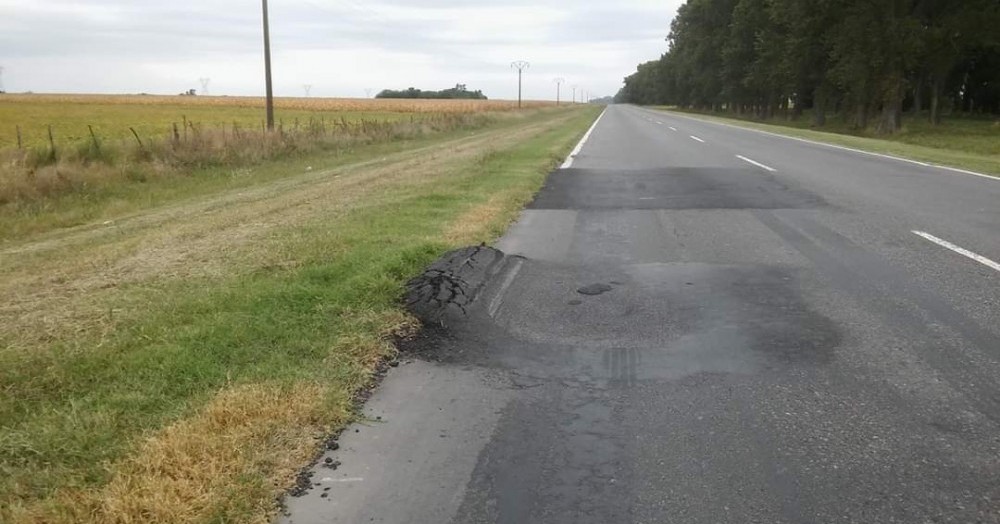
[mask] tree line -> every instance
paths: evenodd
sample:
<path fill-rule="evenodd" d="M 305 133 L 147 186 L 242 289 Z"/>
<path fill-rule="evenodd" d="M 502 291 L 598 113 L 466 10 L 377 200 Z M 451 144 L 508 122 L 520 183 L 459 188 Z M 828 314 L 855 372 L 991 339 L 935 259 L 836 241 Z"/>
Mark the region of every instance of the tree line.
<path fill-rule="evenodd" d="M 446 89 L 440 91 L 422 90 L 411 87 L 404 90 L 391 90 L 387 89 L 380 92 L 376 95 L 376 98 L 417 99 L 473 99 L 486 100 L 487 98 L 481 90 L 469 91 L 465 84 L 457 84 L 454 88 Z"/>
<path fill-rule="evenodd" d="M 781 113 L 793 118 L 811 110 L 814 125 L 823 126 L 829 113 L 834 113 L 858 129 L 873 125 L 878 132 L 891 133 L 898 130 L 905 111 L 928 112 L 930 121 L 939 124 L 943 111 L 1000 114 L 1000 0 L 688 0 L 679 10 L 670 27 L 668 51 L 659 58 L 639 65 L 616 97 L 618 102 L 674 105 L 687 108 L 731 112 L 769 118 Z"/>

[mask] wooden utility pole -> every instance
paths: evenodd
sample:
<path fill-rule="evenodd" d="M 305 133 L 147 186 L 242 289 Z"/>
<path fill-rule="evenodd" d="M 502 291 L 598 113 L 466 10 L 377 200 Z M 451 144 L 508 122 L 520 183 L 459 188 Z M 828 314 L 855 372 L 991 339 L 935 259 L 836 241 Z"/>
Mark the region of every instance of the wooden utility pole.
<path fill-rule="evenodd" d="M 270 44 L 269 32 L 268 9 L 267 0 L 262 0 L 263 22 L 264 51 L 265 67 L 266 97 L 266 129 L 273 132 L 274 126 L 273 101 Z"/>
<path fill-rule="evenodd" d="M 518 74 L 518 108 L 520 109 L 522 106 L 522 78 L 523 70 L 531 66 L 527 61 L 516 61 L 511 63 L 511 67 L 517 70 Z"/>

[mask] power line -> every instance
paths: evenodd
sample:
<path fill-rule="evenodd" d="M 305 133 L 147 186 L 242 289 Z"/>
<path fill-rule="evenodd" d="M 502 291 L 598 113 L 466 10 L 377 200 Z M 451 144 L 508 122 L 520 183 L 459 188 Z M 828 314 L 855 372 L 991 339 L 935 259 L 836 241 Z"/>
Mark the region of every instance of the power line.
<path fill-rule="evenodd" d="M 511 63 L 511 67 L 517 70 L 518 74 L 518 108 L 520 109 L 522 106 L 522 80 L 523 70 L 529 68 L 530 64 L 526 61 L 520 60 Z"/>

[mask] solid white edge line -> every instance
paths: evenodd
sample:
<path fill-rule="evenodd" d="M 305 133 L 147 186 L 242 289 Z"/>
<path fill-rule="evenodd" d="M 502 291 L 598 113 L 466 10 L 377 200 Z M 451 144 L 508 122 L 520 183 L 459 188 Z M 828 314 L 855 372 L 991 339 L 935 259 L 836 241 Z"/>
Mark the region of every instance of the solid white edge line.
<path fill-rule="evenodd" d="M 999 272 L 1000 272 L 1000 264 L 988 258 L 963 248 L 952 243 L 925 232 L 913 230 L 913 233 L 925 239 L 978 262 Z"/>
<path fill-rule="evenodd" d="M 690 138 L 696 141 L 703 143 L 705 143 L 705 140 L 693 135 L 690 135 Z"/>
<path fill-rule="evenodd" d="M 748 163 L 766 170 L 770 172 L 776 172 L 776 169 L 755 161 L 744 156 L 740 155 L 734 155 L 738 158 Z"/>
<path fill-rule="evenodd" d="M 560 167 L 560 169 L 566 169 L 571 167 L 576 156 L 581 152 L 582 148 L 589 138 L 596 127 L 607 111 L 607 108 L 605 108 L 585 134 Z"/>
<path fill-rule="evenodd" d="M 896 156 L 868 151 L 791 136 L 740 126 L 680 115 L 669 111 L 670 115 L 679 118 L 726 127 L 763 134 L 785 139 L 842 150 L 876 157 L 909 163 L 924 167 L 935 168 L 979 177 L 996 181 L 1000 181 L 1000 177 L 954 167 L 924 162 Z"/>

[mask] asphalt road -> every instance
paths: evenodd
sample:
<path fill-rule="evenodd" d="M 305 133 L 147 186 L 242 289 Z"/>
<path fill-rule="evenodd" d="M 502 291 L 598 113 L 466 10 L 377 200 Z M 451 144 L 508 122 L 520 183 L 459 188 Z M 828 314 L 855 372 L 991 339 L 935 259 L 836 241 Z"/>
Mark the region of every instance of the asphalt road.
<path fill-rule="evenodd" d="M 318 465 L 310 493 L 289 500 L 284 522 L 545 523 L 863 523 L 1000 522 L 1000 271 L 989 264 L 1000 259 L 1000 181 L 627 106 L 611 106 L 568 168 L 557 170 L 497 247 L 513 256 L 483 293 L 468 323 L 454 329 L 428 361 L 419 359 L 393 370 L 364 410 L 372 420 L 349 428 L 329 457 L 342 463 L 336 470 Z"/>

